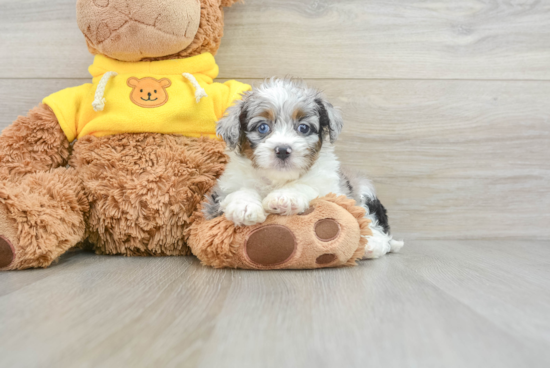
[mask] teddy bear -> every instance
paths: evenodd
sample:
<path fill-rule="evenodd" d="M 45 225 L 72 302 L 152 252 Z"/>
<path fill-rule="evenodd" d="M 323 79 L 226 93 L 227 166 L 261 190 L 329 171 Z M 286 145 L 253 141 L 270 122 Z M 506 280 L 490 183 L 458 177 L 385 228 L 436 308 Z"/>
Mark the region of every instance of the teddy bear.
<path fill-rule="evenodd" d="M 308 213 L 292 216 L 270 216 L 266 223 L 240 229 L 222 217 L 207 222 L 201 214 L 201 204 L 222 173 L 227 160 L 224 143 L 215 135 L 216 123 L 224 113 L 251 86 L 237 81 L 214 83 L 219 70 L 214 57 L 223 37 L 224 9 L 238 0 L 77 0 L 77 22 L 95 59 L 89 70 L 92 77 L 91 83 L 63 90 L 45 98 L 40 104 L 3 131 L 0 137 L 0 270 L 16 270 L 48 267 L 64 253 L 74 247 L 91 248 L 98 254 L 133 256 L 184 256 L 193 253 L 208 266 L 260 269 L 287 268 L 316 268 L 352 265 L 363 253 L 369 231 L 363 209 L 347 199 L 334 196 L 317 199 Z"/>

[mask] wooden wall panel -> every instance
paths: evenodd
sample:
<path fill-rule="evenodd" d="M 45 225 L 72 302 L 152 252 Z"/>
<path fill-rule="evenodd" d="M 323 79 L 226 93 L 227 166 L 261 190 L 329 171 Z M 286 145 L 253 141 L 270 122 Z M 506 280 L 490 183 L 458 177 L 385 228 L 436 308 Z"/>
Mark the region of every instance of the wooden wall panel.
<path fill-rule="evenodd" d="M 337 151 L 344 164 L 366 173 L 375 183 L 382 201 L 387 205 L 396 235 L 411 238 L 496 238 L 550 237 L 550 228 L 546 225 L 550 219 L 550 104 L 550 82 L 512 81 L 507 82 L 410 80 L 383 81 L 331 80 L 307 80 L 310 84 L 323 89 L 328 99 L 342 109 L 346 124 L 337 146 Z M 4 80 L 0 92 L 0 101 L 14 101 L 0 104 L 0 126 L 4 127 L 39 102 L 45 96 L 62 88 L 85 83 L 86 79 Z M 261 80 L 245 79 L 256 86 Z"/>
<path fill-rule="evenodd" d="M 226 34 L 218 58 L 223 78 L 262 78 L 273 75 L 293 75 L 305 78 L 356 79 L 386 78 L 459 79 L 550 79 L 550 1 L 490 1 L 471 0 L 449 1 L 395 0 L 388 1 L 364 0 L 247 0 L 245 4 L 236 4 L 226 12 Z M 0 0 L 0 78 L 41 78 L 45 77 L 70 78 L 87 77 L 86 68 L 91 59 L 86 50 L 84 39 L 76 26 L 74 0 L 43 1 L 39 0 Z"/>

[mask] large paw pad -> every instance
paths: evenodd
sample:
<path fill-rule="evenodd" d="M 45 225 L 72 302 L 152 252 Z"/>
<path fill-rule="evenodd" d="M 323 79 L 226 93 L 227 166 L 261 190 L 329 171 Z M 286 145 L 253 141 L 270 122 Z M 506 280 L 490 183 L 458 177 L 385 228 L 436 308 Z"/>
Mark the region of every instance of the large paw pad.
<path fill-rule="evenodd" d="M 6 238 L 2 236 L 0 236 L 0 269 L 10 266 L 13 261 L 15 257 L 14 253 L 13 248 L 10 241 Z"/>
<path fill-rule="evenodd" d="M 269 225 L 259 228 L 252 232 L 245 244 L 245 253 L 253 263 L 263 266 L 274 266 L 283 264 L 292 258 L 296 250 L 296 240 L 292 232 L 284 226 L 280 225 Z"/>

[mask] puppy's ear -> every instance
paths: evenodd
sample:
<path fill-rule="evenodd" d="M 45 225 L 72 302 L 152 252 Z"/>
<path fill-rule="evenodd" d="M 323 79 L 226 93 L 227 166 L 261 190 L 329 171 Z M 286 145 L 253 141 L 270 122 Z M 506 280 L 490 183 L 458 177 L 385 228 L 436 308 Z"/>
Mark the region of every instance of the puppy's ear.
<path fill-rule="evenodd" d="M 234 105 L 228 108 L 224 117 L 218 121 L 216 132 L 226 143 L 227 147 L 232 150 L 236 149 L 243 138 L 243 129 L 246 125 L 247 114 L 246 103 L 242 100 L 234 102 Z"/>
<path fill-rule="evenodd" d="M 325 134 L 328 134 L 330 138 L 330 142 L 333 143 L 336 141 L 343 128 L 343 119 L 340 111 L 327 101 L 321 98 L 317 98 L 315 101 L 318 106 L 318 111 L 320 122 L 321 131 Z"/>

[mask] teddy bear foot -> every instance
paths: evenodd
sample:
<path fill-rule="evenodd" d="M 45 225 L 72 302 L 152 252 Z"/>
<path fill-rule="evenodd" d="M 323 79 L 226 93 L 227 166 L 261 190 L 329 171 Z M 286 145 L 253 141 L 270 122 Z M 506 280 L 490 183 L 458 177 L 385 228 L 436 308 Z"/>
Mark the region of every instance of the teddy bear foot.
<path fill-rule="evenodd" d="M 208 221 L 198 221 L 194 225 L 188 242 L 195 255 L 206 265 L 218 268 L 267 269 L 309 269 L 350 266 L 355 265 L 357 260 L 363 256 L 366 243 L 366 236 L 370 235 L 369 220 L 364 218 L 364 209 L 355 205 L 355 201 L 333 195 L 313 201 L 309 210 L 302 214 L 291 216 L 270 215 L 263 224 L 247 227 L 237 227 L 223 217 Z"/>
<path fill-rule="evenodd" d="M 8 218 L 6 206 L 4 204 L 0 204 L 0 271 L 8 270 L 12 269 L 16 259 L 17 239 L 17 228 L 15 222 Z"/>
<path fill-rule="evenodd" d="M 274 218 L 272 224 L 260 226 L 249 234 L 244 244 L 242 262 L 252 268 L 265 268 L 273 268 L 287 264 L 293 263 L 292 268 L 315 268 L 342 265 L 347 262 L 355 250 L 350 248 L 347 244 L 341 244 L 350 238 L 342 234 L 342 227 L 338 221 L 331 218 L 318 219 L 315 223 L 306 219 L 298 222 L 304 222 L 303 226 L 299 224 L 288 223 L 287 218 L 279 216 Z M 320 214 L 313 216 L 316 209 L 312 209 L 302 216 L 324 217 Z M 277 222 L 287 222 L 286 226 Z"/>

